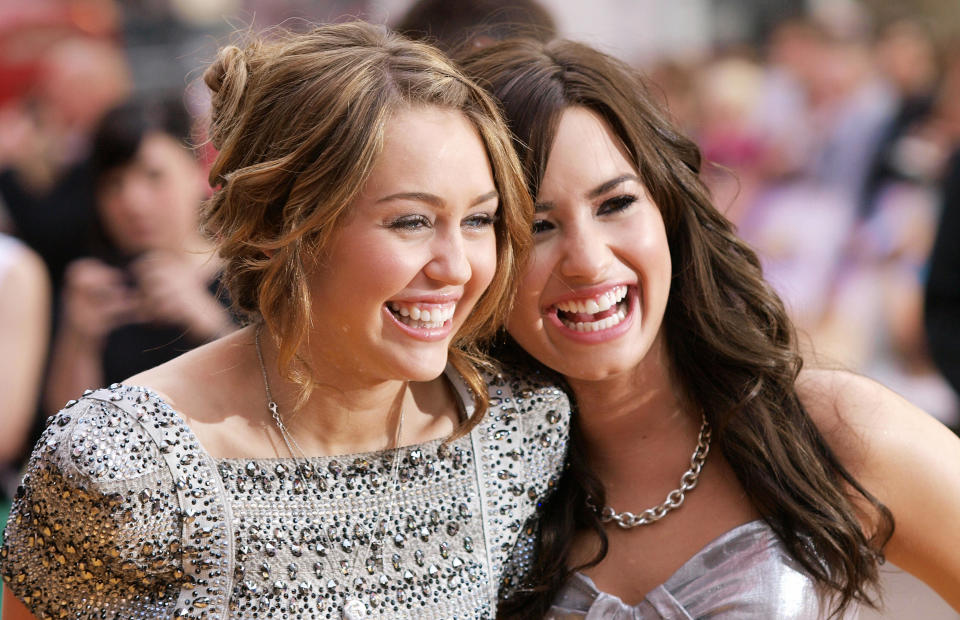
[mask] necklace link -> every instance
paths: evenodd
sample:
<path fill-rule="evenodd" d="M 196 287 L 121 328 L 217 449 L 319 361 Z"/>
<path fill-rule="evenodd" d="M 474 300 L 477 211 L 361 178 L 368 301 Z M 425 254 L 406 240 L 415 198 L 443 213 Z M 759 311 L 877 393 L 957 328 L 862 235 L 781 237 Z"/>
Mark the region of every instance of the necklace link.
<path fill-rule="evenodd" d="M 697 445 L 690 459 L 690 466 L 681 477 L 680 487 L 671 491 L 663 503 L 645 510 L 638 515 L 628 511 L 619 513 L 609 505 L 605 505 L 602 509 L 598 509 L 591 498 L 586 499 L 587 506 L 598 513 L 600 520 L 604 523 L 613 522 L 622 529 L 630 529 L 638 526 L 651 524 L 660 520 L 673 510 L 677 509 L 684 503 L 686 494 L 697 486 L 701 472 L 709 452 L 712 436 L 712 430 L 704 414 L 698 437 Z"/>

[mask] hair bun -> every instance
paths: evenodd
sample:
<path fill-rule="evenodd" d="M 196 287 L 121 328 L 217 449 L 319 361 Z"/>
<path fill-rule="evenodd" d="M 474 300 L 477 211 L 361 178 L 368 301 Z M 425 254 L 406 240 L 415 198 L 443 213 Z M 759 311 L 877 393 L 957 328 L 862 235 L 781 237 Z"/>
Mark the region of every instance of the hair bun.
<path fill-rule="evenodd" d="M 233 45 L 228 45 L 219 50 L 217 58 L 204 73 L 203 80 L 212 91 L 211 106 L 212 104 L 210 135 L 214 147 L 220 149 L 237 122 L 248 80 L 248 68 L 246 55 L 243 50 Z"/>

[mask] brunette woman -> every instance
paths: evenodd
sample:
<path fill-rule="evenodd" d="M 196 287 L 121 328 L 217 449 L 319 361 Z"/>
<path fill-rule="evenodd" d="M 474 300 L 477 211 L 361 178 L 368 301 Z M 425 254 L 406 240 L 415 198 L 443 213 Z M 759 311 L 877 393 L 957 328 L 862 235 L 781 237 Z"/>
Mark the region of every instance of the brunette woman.
<path fill-rule="evenodd" d="M 699 177 L 701 158 L 696 146 L 676 130 L 634 71 L 607 55 L 573 42 L 511 41 L 480 50 L 464 61 L 465 70 L 501 100 L 536 204 L 535 246 L 507 325 L 510 336 L 537 361 L 563 374 L 575 395 L 579 413 L 571 442 L 571 469 L 541 522 L 536 567 L 502 611 L 504 617 L 597 618 L 807 618 L 854 613 L 858 604 L 875 602 L 879 563 L 886 558 L 926 581 L 958 610 L 960 602 L 960 440 L 932 418 L 874 382 L 842 372 L 804 369 L 784 306 L 762 276 L 757 258 L 713 205 Z"/>
<path fill-rule="evenodd" d="M 213 92 L 212 140 L 220 151 L 209 178 L 218 187 L 203 218 L 218 247 L 230 296 L 251 325 L 110 388 L 90 392 L 58 413 L 38 445 L 13 511 L 2 551 L 6 620 L 29 616 L 88 618 L 492 618 L 499 580 L 518 532 L 556 477 L 563 458 L 568 404 L 560 391 L 532 380 L 479 374 L 476 342 L 501 324 L 533 213 L 507 132 L 492 101 L 437 51 L 360 22 L 223 49 L 204 77 Z"/>

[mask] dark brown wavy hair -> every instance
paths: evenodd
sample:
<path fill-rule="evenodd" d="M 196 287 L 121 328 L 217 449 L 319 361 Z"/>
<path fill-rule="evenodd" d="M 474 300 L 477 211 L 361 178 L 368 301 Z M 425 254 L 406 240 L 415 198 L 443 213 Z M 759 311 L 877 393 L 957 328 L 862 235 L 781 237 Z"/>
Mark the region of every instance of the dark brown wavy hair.
<path fill-rule="evenodd" d="M 800 564 L 814 578 L 838 616 L 855 600 L 873 605 L 882 548 L 893 532 L 893 515 L 842 467 L 798 399 L 795 384 L 802 365 L 793 328 L 781 301 L 763 277 L 757 256 L 735 233 L 730 222 L 715 208 L 700 177 L 701 157 L 698 147 L 676 129 L 638 74 L 624 63 L 582 44 L 566 41 L 510 40 L 463 57 L 461 67 L 500 100 L 526 175 L 530 194 L 536 198 L 561 114 L 570 106 L 584 106 L 603 118 L 624 146 L 664 220 L 672 259 L 672 284 L 662 327 L 675 378 L 688 402 L 705 412 L 714 430 L 714 447 L 722 452 L 755 507 Z M 586 567 L 602 560 L 607 540 L 596 514 L 585 506 L 587 496 L 603 505 L 602 487 L 586 467 L 576 431 L 571 440 L 571 461 L 561 488 L 542 513 L 536 561 L 529 576 L 500 610 L 501 617 L 542 617 L 559 587 L 577 567 L 567 566 L 574 531 L 591 531 L 602 541 L 601 551 Z M 872 533 L 865 533 L 857 514 L 870 520 Z"/>
<path fill-rule="evenodd" d="M 416 106 L 436 106 L 460 111 L 474 125 L 486 149 L 499 197 L 499 216 L 496 224 L 497 266 L 494 278 L 453 340 L 449 357 L 474 392 L 477 412 L 453 436 L 467 432 L 487 408 L 487 390 L 474 364 L 484 361 L 476 343 L 493 334 L 508 312 L 520 262 L 528 249 L 533 209 L 508 132 L 490 95 L 473 83 L 437 49 L 364 22 L 320 26 L 303 34 L 275 31 L 269 40 L 253 39 L 243 46 L 225 46 L 203 76 L 212 93 L 211 143 L 220 151 L 210 171 L 210 184 L 218 188 L 204 209 L 204 224 L 225 262 L 225 283 L 238 313 L 254 322 L 262 322 L 278 344 L 280 374 L 301 386 L 300 404 L 312 389 L 309 366 L 296 353 L 308 341 L 312 302 L 307 284 L 307 273 L 324 252 L 370 174 L 381 151 L 385 126 L 397 111 Z"/>

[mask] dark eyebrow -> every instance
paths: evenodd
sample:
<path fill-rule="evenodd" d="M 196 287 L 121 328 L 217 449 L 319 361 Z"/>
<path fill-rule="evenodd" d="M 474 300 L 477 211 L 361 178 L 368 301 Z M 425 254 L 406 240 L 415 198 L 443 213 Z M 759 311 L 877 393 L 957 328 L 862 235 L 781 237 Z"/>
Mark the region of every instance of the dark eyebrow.
<path fill-rule="evenodd" d="M 605 182 L 595 188 L 588 193 L 588 198 L 596 198 L 617 186 L 628 181 L 635 181 L 639 183 L 640 181 L 638 176 L 631 174 L 627 174 L 615 178 Z"/>
<path fill-rule="evenodd" d="M 550 211 L 554 209 L 554 204 L 551 202 L 539 202 L 535 204 L 535 213 L 541 213 Z"/>
<path fill-rule="evenodd" d="M 380 203 L 395 200 L 408 200 L 422 202 L 426 203 L 438 208 L 442 207 L 444 203 L 443 199 L 433 194 L 422 192 L 402 192 L 400 193 L 392 194 L 379 199 L 375 202 Z M 498 197 L 498 193 L 495 189 L 489 192 L 480 196 L 473 200 L 470 206 L 475 206 L 483 203 Z"/>

